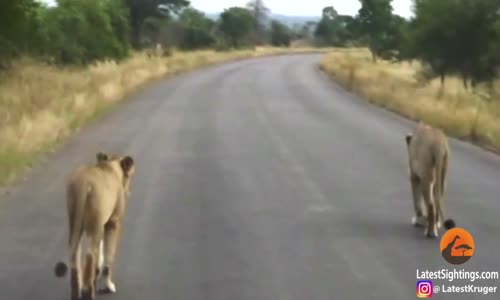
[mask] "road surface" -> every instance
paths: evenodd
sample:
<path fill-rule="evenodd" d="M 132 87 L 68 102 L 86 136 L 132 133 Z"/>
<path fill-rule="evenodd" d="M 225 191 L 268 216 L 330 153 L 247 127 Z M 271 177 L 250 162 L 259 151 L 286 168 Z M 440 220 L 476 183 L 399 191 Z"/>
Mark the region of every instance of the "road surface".
<path fill-rule="evenodd" d="M 0 298 L 4 300 L 31 299 L 69 299 L 69 280 L 54 278 L 53 263 L 66 256 L 67 229 L 64 204 L 64 178 L 76 164 L 94 161 L 97 151 L 128 153 L 136 158 L 137 168 L 116 270 L 117 295 L 98 295 L 99 299 L 250 300 L 415 299 L 416 270 L 451 268 L 440 255 L 439 240 L 425 240 L 422 230 L 411 227 L 412 208 L 404 136 L 414 124 L 346 93 L 317 70 L 320 55 L 295 55 L 247 60 L 204 69 L 155 84 L 133 96 L 116 110 L 87 128 L 27 174 L 26 180 L 14 186 L 0 200 Z M 466 144 L 453 141 L 446 212 L 474 235 L 476 248 L 474 257 L 459 269 L 471 271 L 500 271 L 500 217 L 500 158 Z M 497 295 L 437 295 L 436 299 L 499 299 Z M 479 285 L 500 285 L 499 280 L 474 282 Z M 456 285 L 466 285 L 469 281 L 458 281 Z"/>

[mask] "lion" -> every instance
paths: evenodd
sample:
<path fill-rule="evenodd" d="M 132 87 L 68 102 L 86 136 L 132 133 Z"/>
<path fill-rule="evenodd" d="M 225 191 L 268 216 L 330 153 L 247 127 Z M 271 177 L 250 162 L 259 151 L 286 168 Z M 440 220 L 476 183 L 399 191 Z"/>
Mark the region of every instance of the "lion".
<path fill-rule="evenodd" d="M 425 227 L 425 236 L 429 238 L 436 238 L 444 220 L 444 226 L 447 230 L 455 227 L 455 222 L 452 218 L 445 221 L 443 216 L 444 196 L 446 189 L 447 172 L 450 150 L 447 138 L 442 130 L 430 126 L 420 121 L 417 125 L 414 132 L 405 136 L 408 153 L 410 179 L 412 191 L 415 213 L 411 223 L 417 227 Z"/>
<path fill-rule="evenodd" d="M 68 178 L 66 193 L 67 209 L 69 228 L 69 244 L 71 275 L 71 299 L 79 299 L 83 296 L 88 299 L 95 299 L 97 277 L 101 274 L 104 287 L 101 291 L 105 293 L 116 293 L 116 286 L 112 279 L 112 272 L 119 238 L 130 192 L 131 180 L 135 170 L 135 164 L 133 158 L 129 156 L 110 155 L 100 152 L 96 154 L 97 164 L 80 166 Z M 82 273 L 80 260 L 81 248 L 81 243 L 84 232 L 90 245 L 86 255 L 85 264 Z M 54 270 L 56 277 L 65 277 L 68 267 L 63 261 L 56 263 Z"/>

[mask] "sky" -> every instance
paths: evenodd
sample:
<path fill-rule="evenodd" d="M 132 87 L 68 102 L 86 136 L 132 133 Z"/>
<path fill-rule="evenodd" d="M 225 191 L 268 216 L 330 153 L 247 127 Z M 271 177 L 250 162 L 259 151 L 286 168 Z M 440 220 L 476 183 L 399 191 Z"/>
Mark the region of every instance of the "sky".
<path fill-rule="evenodd" d="M 339 14 L 351 15 L 355 15 L 360 8 L 360 4 L 359 0 L 309 0 L 305 1 L 297 0 L 264 0 L 264 2 L 270 9 L 274 13 L 292 16 L 320 16 L 323 8 L 332 5 L 337 10 Z M 192 6 L 202 11 L 210 13 L 219 12 L 223 11 L 223 9 L 233 6 L 244 6 L 249 0 L 190 0 Z M 395 13 L 407 18 L 411 16 L 411 0 L 393 0 L 392 3 Z M 54 0 L 40 0 L 43 2 L 50 3 L 54 3 Z"/>
<path fill-rule="evenodd" d="M 360 8 L 360 4 L 359 0 L 309 0 L 305 1 L 295 0 L 264 0 L 264 2 L 269 9 L 274 13 L 295 16 L 320 16 L 324 7 L 328 6 L 332 6 L 337 10 L 339 14 L 351 15 L 355 15 Z M 226 8 L 233 6 L 244 6 L 249 0 L 190 0 L 193 7 L 206 12 L 219 12 Z M 394 9 L 394 13 L 398 14 L 404 17 L 409 17 L 411 14 L 411 0 L 393 0 L 392 4 Z"/>

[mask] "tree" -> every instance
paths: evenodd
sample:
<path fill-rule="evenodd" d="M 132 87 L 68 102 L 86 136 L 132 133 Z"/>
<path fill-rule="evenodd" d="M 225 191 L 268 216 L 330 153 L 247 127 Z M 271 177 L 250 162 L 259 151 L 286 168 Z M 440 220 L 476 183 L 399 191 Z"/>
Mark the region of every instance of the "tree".
<path fill-rule="evenodd" d="M 435 73 L 439 75 L 443 84 L 446 75 L 456 73 L 462 76 L 465 88 L 469 82 L 473 86 L 480 82 L 490 82 L 497 76 L 496 71 L 500 64 L 500 56 L 499 52 L 500 36 L 498 12 L 500 8 L 500 3 L 496 0 L 442 0 L 438 1 L 426 0 L 415 1 L 415 18 L 412 28 L 415 48 L 415 56 L 429 65 Z"/>
<path fill-rule="evenodd" d="M 334 7 L 330 6 L 323 9 L 322 17 L 317 26 L 314 34 L 316 38 L 320 40 L 324 44 L 334 46 L 345 46 L 349 42 L 355 39 L 355 35 L 354 26 L 355 19 L 350 16 L 339 15 Z"/>
<path fill-rule="evenodd" d="M 318 23 L 314 34 L 317 38 L 321 39 L 324 43 L 333 45 L 338 44 L 336 34 L 338 29 L 338 25 L 336 21 L 338 14 L 336 10 L 335 10 L 333 6 L 328 6 L 323 9 L 322 14 L 322 18 Z"/>
<path fill-rule="evenodd" d="M 361 6 L 357 16 L 360 28 L 365 39 L 372 54 L 373 61 L 376 61 L 377 57 L 382 56 L 385 54 L 384 52 L 391 50 L 391 46 L 394 46 L 393 29 L 392 27 L 393 23 L 393 17 L 391 4 L 392 0 L 360 0 Z"/>
<path fill-rule="evenodd" d="M 18 0 L 14 1 L 7 1 L 1 4 L 0 15 L 0 66 L 6 63 L 7 60 L 21 53 L 29 50 L 30 43 L 33 39 L 34 30 L 36 27 L 35 20 L 37 11 L 40 7 L 39 3 L 33 0 Z"/>
<path fill-rule="evenodd" d="M 124 4 L 123 0 L 106 0 L 107 4 L 104 8 L 108 16 L 112 31 L 116 40 L 116 57 L 124 57 L 128 55 L 128 51 L 130 47 L 130 37 L 129 16 L 128 12 Z"/>
<path fill-rule="evenodd" d="M 411 63 L 416 57 L 416 45 L 414 39 L 412 28 L 413 28 L 413 20 L 409 21 L 396 15 L 394 19 L 396 32 L 397 33 L 396 38 L 395 44 L 397 53 L 395 59 L 398 61 L 408 61 Z"/>
<path fill-rule="evenodd" d="M 251 34 L 255 32 L 255 19 L 250 10 L 240 7 L 230 7 L 232 8 L 225 9 L 220 16 L 220 22 L 219 29 L 230 42 L 233 47 L 237 48 L 241 46 L 245 40 L 249 38 Z"/>
<path fill-rule="evenodd" d="M 415 19 L 413 22 L 413 34 L 416 56 L 430 67 L 432 71 L 440 77 L 443 85 L 444 83 L 446 74 L 451 73 L 452 69 L 452 62 L 449 41 L 457 37 L 448 36 L 450 32 L 442 29 L 452 26 L 454 16 L 448 15 L 447 0 L 434 2 L 424 1 L 415 1 Z"/>
<path fill-rule="evenodd" d="M 46 39 L 44 53 L 58 64 L 76 64 L 83 65 L 105 59 L 122 59 L 128 55 L 128 25 L 124 8 L 119 0 L 59 0 L 57 7 L 47 9 L 42 18 L 43 29 L 43 35 Z"/>
<path fill-rule="evenodd" d="M 274 19 L 271 23 L 271 42 L 273 46 L 286 46 L 286 47 L 290 46 L 291 37 L 291 33 L 289 28 L 284 24 Z"/>
<path fill-rule="evenodd" d="M 458 52 L 454 62 L 464 81 L 464 85 L 467 87 L 469 81 L 473 88 L 479 83 L 486 82 L 492 85 L 500 65 L 500 26 L 500 2 L 496 0 L 479 0 L 475 1 L 467 0 L 463 0 L 464 2 L 460 8 L 458 17 L 463 18 L 463 21 L 470 25 L 466 28 L 459 27 L 458 31 L 463 40 L 465 35 L 466 44 L 458 48 L 458 43 L 454 43 Z"/>
<path fill-rule="evenodd" d="M 255 26 L 256 40 L 259 44 L 264 42 L 266 38 L 266 29 L 268 22 L 269 18 L 270 10 L 265 4 L 263 0 L 252 0 L 247 4 L 247 8 L 252 12 L 255 22 Z"/>
<path fill-rule="evenodd" d="M 127 6 L 129 10 L 130 18 L 131 40 L 133 46 L 137 48 L 140 47 L 140 37 L 141 29 L 143 28 L 144 22 L 148 17 L 160 16 L 158 9 L 158 5 L 162 4 L 166 6 L 169 14 L 178 13 L 181 9 L 190 5 L 189 0 L 125 0 Z"/>
<path fill-rule="evenodd" d="M 134 43 L 136 43 L 135 48 L 141 48 L 145 47 L 148 48 L 156 46 L 157 43 L 165 44 L 162 38 L 166 28 L 170 26 L 174 23 L 172 19 L 156 16 L 152 16 L 145 18 L 138 32 L 139 33 L 138 38 L 140 39 Z"/>
<path fill-rule="evenodd" d="M 472 247 L 466 244 L 462 244 L 460 245 L 455 247 L 454 249 L 457 250 L 462 250 L 463 254 L 462 256 L 465 256 L 465 252 L 466 252 L 473 249 Z"/>
<path fill-rule="evenodd" d="M 188 8 L 183 10 L 179 17 L 179 21 L 182 29 L 180 45 L 182 49 L 196 49 L 210 47 L 215 43 L 215 38 L 213 32 L 215 22 L 208 18 L 201 12 L 193 8 Z"/>

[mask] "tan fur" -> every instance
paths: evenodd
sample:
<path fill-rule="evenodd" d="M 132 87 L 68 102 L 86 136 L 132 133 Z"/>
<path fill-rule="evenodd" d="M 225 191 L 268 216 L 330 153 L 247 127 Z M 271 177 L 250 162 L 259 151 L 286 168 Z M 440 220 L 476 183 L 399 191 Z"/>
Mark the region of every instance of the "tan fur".
<path fill-rule="evenodd" d="M 100 244 L 103 240 L 104 251 L 103 264 L 103 278 L 108 292 L 115 292 L 115 285 L 112 280 L 112 271 L 123 219 L 126 210 L 130 187 L 131 178 L 134 172 L 134 160 L 129 156 L 121 157 L 98 153 L 96 157 L 98 162 L 94 165 L 80 166 L 69 177 L 67 185 L 67 210 L 69 226 L 69 238 L 72 299 L 79 299 L 84 291 L 89 299 L 94 299 L 96 288 L 96 277 L 100 272 L 98 264 L 100 257 Z M 81 249 L 81 239 L 84 232 L 89 242 L 89 247 L 86 257 L 84 271 L 82 275 L 80 259 Z M 56 276 L 63 277 L 68 269 L 64 262 L 58 262 L 55 269 Z"/>
<path fill-rule="evenodd" d="M 419 122 L 414 133 L 406 136 L 410 174 L 410 179 L 415 209 L 414 225 L 419 226 L 425 226 L 425 236 L 432 238 L 438 236 L 438 232 L 443 222 L 447 229 L 454 227 L 454 221 L 450 219 L 445 222 L 443 216 L 444 196 L 446 189 L 447 171 L 450 152 L 448 141 L 445 135 L 440 129 L 434 128 L 422 122 Z"/>

